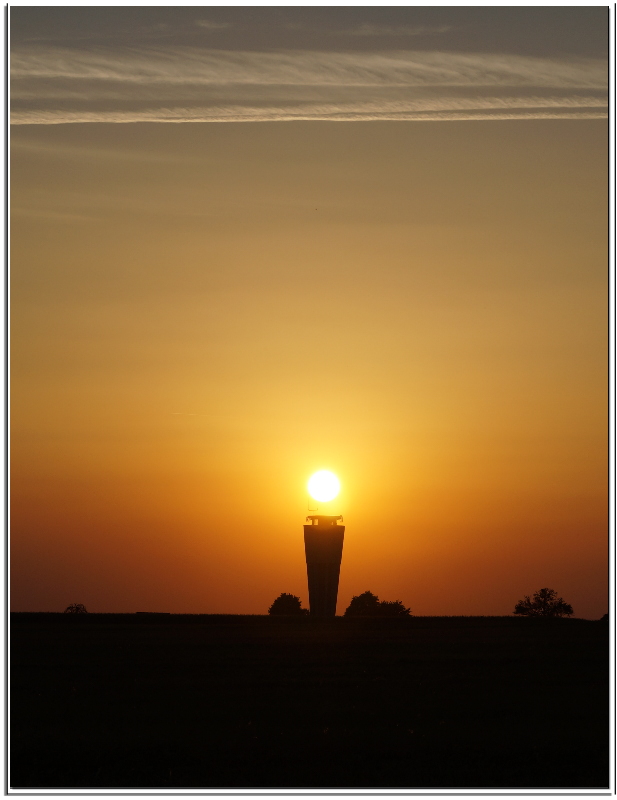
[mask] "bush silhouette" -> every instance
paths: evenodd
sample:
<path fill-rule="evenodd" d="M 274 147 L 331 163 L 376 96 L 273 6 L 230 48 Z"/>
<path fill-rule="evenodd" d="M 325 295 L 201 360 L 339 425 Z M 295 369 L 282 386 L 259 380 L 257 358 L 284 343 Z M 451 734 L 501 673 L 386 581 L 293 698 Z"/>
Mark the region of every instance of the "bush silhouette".
<path fill-rule="evenodd" d="M 343 616 L 377 616 L 379 612 L 379 598 L 370 591 L 366 591 L 358 596 L 353 596 L 349 605 L 345 611 Z"/>
<path fill-rule="evenodd" d="M 523 600 L 518 601 L 516 605 L 513 613 L 517 615 L 530 616 L 540 616 L 557 617 L 570 616 L 574 614 L 572 607 L 561 598 L 556 596 L 557 594 L 555 590 L 547 588 L 542 588 L 534 594 L 531 600 L 529 596 L 525 596 Z"/>
<path fill-rule="evenodd" d="M 395 601 L 380 601 L 379 603 L 378 612 L 379 616 L 395 617 L 408 616 L 411 614 L 410 609 L 405 607 L 400 599 Z"/>
<path fill-rule="evenodd" d="M 83 604 L 77 603 L 73 603 L 66 607 L 63 613 L 74 613 L 72 614 L 81 613 L 88 613 L 86 608 Z"/>
<path fill-rule="evenodd" d="M 309 614 L 308 609 L 301 608 L 301 601 L 298 597 L 288 593 L 283 593 L 278 597 L 276 598 L 268 610 L 268 614 L 273 615 L 305 615 Z"/>
<path fill-rule="evenodd" d="M 385 616 L 389 617 L 408 616 L 410 613 L 410 609 L 406 608 L 400 600 L 394 601 L 380 601 L 378 597 L 369 591 L 367 591 L 358 596 L 353 596 L 351 601 L 348 607 L 344 613 L 344 616 Z"/>

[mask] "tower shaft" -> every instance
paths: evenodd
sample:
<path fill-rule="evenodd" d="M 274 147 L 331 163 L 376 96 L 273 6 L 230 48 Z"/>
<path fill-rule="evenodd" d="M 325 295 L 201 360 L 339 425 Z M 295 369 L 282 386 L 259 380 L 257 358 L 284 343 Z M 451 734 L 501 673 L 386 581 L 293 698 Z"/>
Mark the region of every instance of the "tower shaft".
<path fill-rule="evenodd" d="M 336 524 L 340 517 L 318 515 L 306 518 L 312 523 L 304 526 L 304 535 L 310 610 L 311 616 L 335 617 L 339 577 L 342 555 L 345 526 Z"/>

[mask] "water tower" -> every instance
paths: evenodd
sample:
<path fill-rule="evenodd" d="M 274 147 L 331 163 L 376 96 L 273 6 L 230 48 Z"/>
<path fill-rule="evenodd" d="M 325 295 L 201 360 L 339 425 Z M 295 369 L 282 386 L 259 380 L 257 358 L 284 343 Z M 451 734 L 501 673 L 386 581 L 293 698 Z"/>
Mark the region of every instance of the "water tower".
<path fill-rule="evenodd" d="M 331 516 L 315 514 L 307 517 L 304 527 L 304 538 L 307 569 L 310 615 L 321 617 L 335 617 L 336 610 L 340 565 L 341 564 L 345 526 L 337 523 L 343 516 Z"/>

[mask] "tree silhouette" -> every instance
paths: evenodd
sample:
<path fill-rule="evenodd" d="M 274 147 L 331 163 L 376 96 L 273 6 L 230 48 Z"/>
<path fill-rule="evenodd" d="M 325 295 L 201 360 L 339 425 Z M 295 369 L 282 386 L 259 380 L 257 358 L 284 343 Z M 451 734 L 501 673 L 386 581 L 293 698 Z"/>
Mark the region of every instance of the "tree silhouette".
<path fill-rule="evenodd" d="M 534 594 L 532 599 L 528 596 L 526 596 L 516 604 L 515 608 L 513 613 L 517 615 L 530 616 L 542 616 L 557 617 L 570 616 L 574 614 L 572 606 L 564 601 L 562 597 L 557 597 L 556 591 L 548 588 L 542 588 Z"/>
<path fill-rule="evenodd" d="M 350 603 L 345 610 L 344 617 L 408 617 L 411 613 L 410 609 L 406 608 L 400 600 L 380 600 L 377 595 L 370 592 L 363 592 L 362 594 L 353 596 Z"/>
<path fill-rule="evenodd" d="M 305 615 L 309 614 L 308 609 L 301 608 L 301 602 L 300 598 L 288 593 L 283 593 L 276 598 L 268 610 L 268 614 L 273 615 Z"/>
<path fill-rule="evenodd" d="M 409 608 L 406 608 L 400 600 L 394 601 L 380 601 L 378 608 L 378 616 L 396 617 L 409 616 L 411 612 Z"/>
<path fill-rule="evenodd" d="M 73 603 L 66 608 L 63 613 L 74 613 L 72 614 L 81 613 L 88 613 L 86 608 L 83 604 L 77 603 Z"/>
<path fill-rule="evenodd" d="M 400 600 L 392 601 L 380 601 L 378 597 L 369 591 L 367 591 L 358 596 L 353 596 L 351 601 L 348 607 L 344 613 L 344 616 L 376 616 L 393 617 L 410 616 L 410 608 L 406 608 Z"/>
<path fill-rule="evenodd" d="M 380 603 L 379 598 L 370 591 L 366 591 L 358 596 L 353 596 L 349 605 L 345 611 L 343 616 L 377 616 L 379 613 L 379 607 Z"/>

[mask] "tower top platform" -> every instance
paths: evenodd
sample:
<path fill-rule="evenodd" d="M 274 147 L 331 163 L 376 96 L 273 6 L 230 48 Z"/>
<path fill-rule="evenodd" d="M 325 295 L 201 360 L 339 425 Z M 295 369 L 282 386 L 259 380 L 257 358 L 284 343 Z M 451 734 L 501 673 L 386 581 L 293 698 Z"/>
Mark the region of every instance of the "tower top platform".
<path fill-rule="evenodd" d="M 317 525 L 321 527 L 328 527 L 337 525 L 337 520 L 341 520 L 343 519 L 342 515 L 335 516 L 329 515 L 311 515 L 306 517 L 307 522 L 310 521 L 312 525 Z"/>

